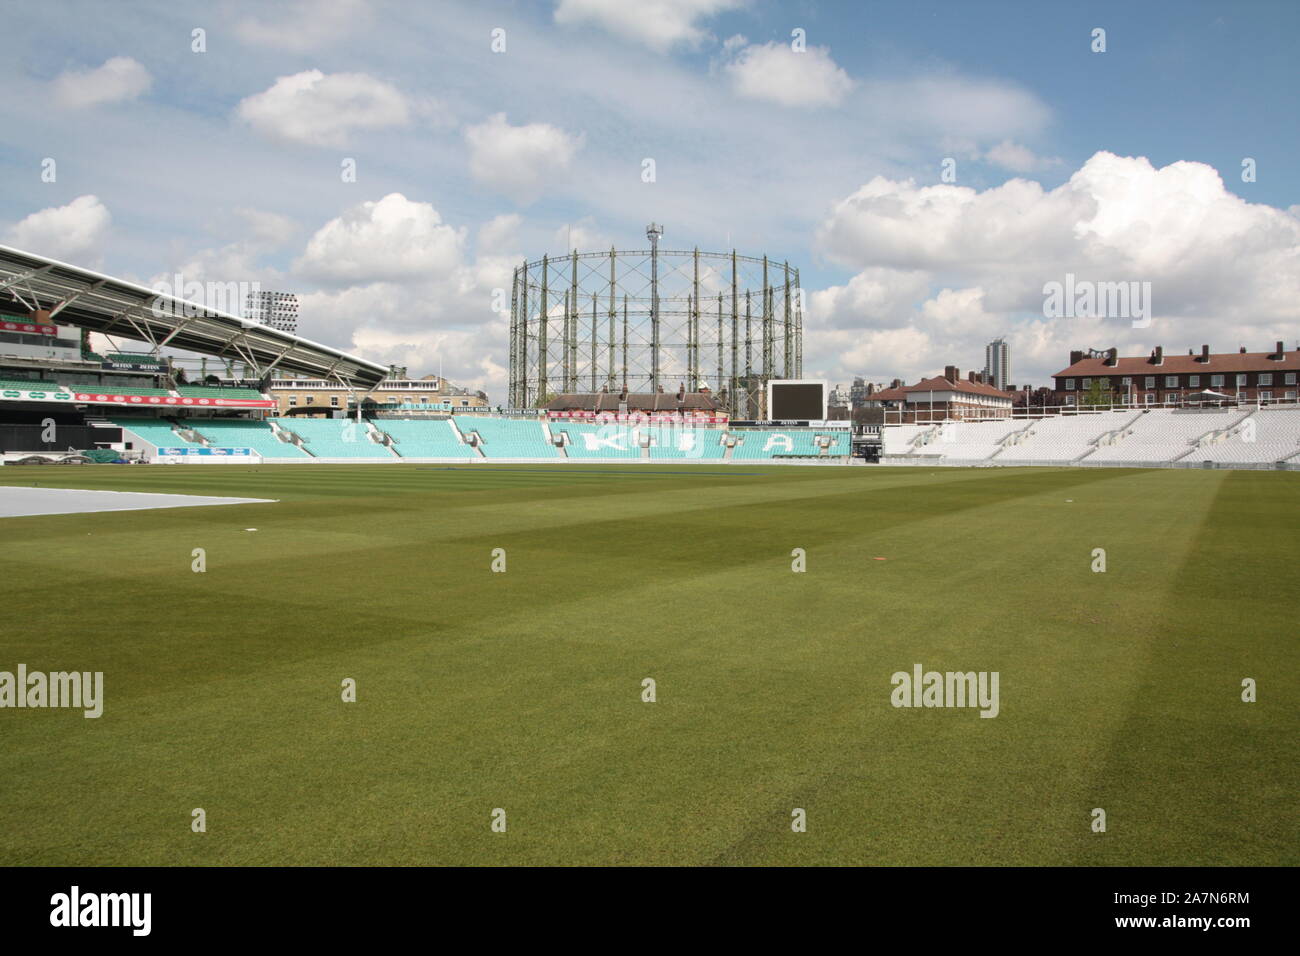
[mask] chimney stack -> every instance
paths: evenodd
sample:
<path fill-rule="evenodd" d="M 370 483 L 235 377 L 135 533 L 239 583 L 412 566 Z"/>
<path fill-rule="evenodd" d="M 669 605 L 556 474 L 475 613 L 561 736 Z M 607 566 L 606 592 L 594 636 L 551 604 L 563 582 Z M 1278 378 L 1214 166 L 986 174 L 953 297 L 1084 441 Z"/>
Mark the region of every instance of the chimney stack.
<path fill-rule="evenodd" d="M 1072 350 L 1070 353 L 1070 365 L 1073 366 L 1082 360 L 1084 352 L 1080 350 Z"/>
<path fill-rule="evenodd" d="M 1199 361 L 1204 364 L 1209 362 L 1209 344 L 1203 344 L 1201 354 Z"/>
<path fill-rule="evenodd" d="M 945 367 L 944 378 L 950 382 L 955 383 L 959 380 L 960 376 L 959 368 L 950 365 Z"/>
<path fill-rule="evenodd" d="M 1110 367 L 1116 367 L 1118 363 L 1118 351 L 1117 347 L 1112 347 L 1107 351 L 1107 355 L 1104 364 Z"/>
<path fill-rule="evenodd" d="M 1279 361 L 1284 360 L 1285 356 L 1284 345 L 1284 341 L 1276 341 L 1276 354 L 1270 357 Z"/>

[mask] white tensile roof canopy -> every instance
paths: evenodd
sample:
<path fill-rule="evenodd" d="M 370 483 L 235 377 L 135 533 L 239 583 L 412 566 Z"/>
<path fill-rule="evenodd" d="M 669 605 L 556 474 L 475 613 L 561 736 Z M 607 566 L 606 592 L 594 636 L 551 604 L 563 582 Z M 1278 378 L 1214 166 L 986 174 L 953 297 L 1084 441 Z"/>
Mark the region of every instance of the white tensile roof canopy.
<path fill-rule="evenodd" d="M 387 368 L 289 333 L 139 285 L 0 244 L 0 301 L 8 298 L 32 311 L 49 311 L 51 320 L 107 334 L 147 341 L 155 353 L 165 346 L 244 362 L 264 375 L 275 369 L 305 377 L 331 379 L 366 391 L 387 377 Z"/>

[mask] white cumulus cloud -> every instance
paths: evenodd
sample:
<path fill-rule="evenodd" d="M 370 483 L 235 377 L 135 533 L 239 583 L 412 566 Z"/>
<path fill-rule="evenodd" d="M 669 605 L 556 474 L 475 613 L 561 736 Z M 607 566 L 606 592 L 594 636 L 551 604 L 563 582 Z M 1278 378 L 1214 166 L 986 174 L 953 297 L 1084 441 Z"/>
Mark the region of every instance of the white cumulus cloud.
<path fill-rule="evenodd" d="M 1013 172 L 1022 173 L 1036 172 L 1060 165 L 1062 161 L 1056 157 L 1041 157 L 1028 148 L 1009 140 L 1004 140 L 984 153 L 983 158 L 987 161 Z"/>
<path fill-rule="evenodd" d="M 787 43 L 773 42 L 745 47 L 724 67 L 737 94 L 749 98 L 768 101 L 785 106 L 832 106 L 841 102 L 853 85 L 847 73 L 836 64 L 825 47 L 810 46 L 798 53 Z"/>
<path fill-rule="evenodd" d="M 235 114 L 267 138 L 316 146 L 339 147 L 347 145 L 352 133 L 406 125 L 410 122 L 411 108 L 401 92 L 389 84 L 363 73 L 326 74 L 314 69 L 277 79 L 269 89 L 241 100 Z"/>
<path fill-rule="evenodd" d="M 852 281 L 811 294 L 808 325 L 819 332 L 809 343 L 809 365 L 840 377 L 863 372 L 884 377 L 926 375 L 946 364 L 982 367 L 984 342 L 1002 333 L 1011 338 L 1016 378 L 1040 382 L 1065 364 L 1070 348 L 1118 346 L 1124 354 L 1140 354 L 1158 344 L 1174 350 L 1206 343 L 1225 351 L 1242 344 L 1262 350 L 1294 335 L 1294 304 L 1300 296 L 1300 221 L 1284 210 L 1248 202 L 1226 189 L 1215 168 L 1185 160 L 1157 169 L 1146 159 L 1098 152 L 1061 185 L 1048 191 L 1036 182 L 1018 178 L 985 190 L 949 185 L 928 186 L 876 177 L 836 205 L 818 233 L 819 248 L 832 260 L 858 270 Z M 1044 316 L 1044 284 L 1064 281 L 1068 272 L 1078 281 L 1150 283 L 1152 324 L 1134 328 L 1131 316 L 1060 318 Z M 933 351 L 909 364 L 901 352 L 894 366 L 853 369 L 850 360 L 863 354 L 844 337 L 855 334 L 879 345 L 882 332 L 909 328 L 933 344 Z"/>
<path fill-rule="evenodd" d="M 496 113 L 482 123 L 468 128 L 464 134 L 470 151 L 469 166 L 471 174 L 476 180 L 522 204 L 533 202 L 565 176 L 574 157 L 583 144 L 583 136 L 571 134 L 550 124 L 534 123 L 518 126 L 509 125 L 505 113 Z"/>
<path fill-rule="evenodd" d="M 84 195 L 63 206 L 45 208 L 29 215 L 8 230 L 6 234 L 7 244 L 41 255 L 81 265 L 97 263 L 103 242 L 111 220 L 110 212 L 95 195 Z"/>
<path fill-rule="evenodd" d="M 430 204 L 410 200 L 400 193 L 392 193 L 377 201 L 363 202 L 322 226 L 310 239 L 302 256 L 294 262 L 293 271 L 324 283 L 337 285 L 361 282 L 396 281 L 420 277 L 447 276 L 461 265 L 465 233 L 444 223 L 438 211 Z"/>
<path fill-rule="evenodd" d="M 63 72 L 53 82 L 55 101 L 61 106 L 74 109 L 105 105 L 134 99 L 149 90 L 153 78 L 144 66 L 131 57 L 120 56 L 111 58 L 99 67 L 89 70 Z"/>
<path fill-rule="evenodd" d="M 594 0 L 560 0 L 554 15 L 556 22 L 563 25 L 593 24 L 618 37 L 642 44 L 658 52 L 665 52 L 677 46 L 697 48 L 709 35 L 698 23 L 721 12 L 741 6 L 741 0 Z"/>
<path fill-rule="evenodd" d="M 235 34 L 246 44 L 300 53 L 311 51 L 337 42 L 356 33 L 358 29 L 369 24 L 371 16 L 367 0 L 298 0 L 283 6 L 278 16 L 271 19 L 256 17 L 246 17 L 235 23 Z"/>

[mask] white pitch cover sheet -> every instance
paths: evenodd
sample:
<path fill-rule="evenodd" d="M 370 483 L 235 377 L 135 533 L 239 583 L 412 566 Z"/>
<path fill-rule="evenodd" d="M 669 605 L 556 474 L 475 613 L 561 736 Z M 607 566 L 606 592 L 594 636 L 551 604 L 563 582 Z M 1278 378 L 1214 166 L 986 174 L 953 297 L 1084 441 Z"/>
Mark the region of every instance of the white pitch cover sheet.
<path fill-rule="evenodd" d="M 160 494 L 57 488 L 0 486 L 0 518 L 26 516 L 102 512 L 235 504 L 268 503 L 275 500 L 268 499 Z"/>

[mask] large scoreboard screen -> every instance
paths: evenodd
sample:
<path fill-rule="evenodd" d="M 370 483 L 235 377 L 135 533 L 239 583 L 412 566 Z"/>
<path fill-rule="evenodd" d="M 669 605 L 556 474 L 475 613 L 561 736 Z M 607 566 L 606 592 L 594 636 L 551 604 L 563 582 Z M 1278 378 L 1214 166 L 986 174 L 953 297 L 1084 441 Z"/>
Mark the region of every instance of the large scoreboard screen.
<path fill-rule="evenodd" d="M 825 382 L 782 380 L 773 380 L 768 383 L 768 418 L 780 421 L 803 420 L 824 420 L 826 416 L 826 386 Z"/>

